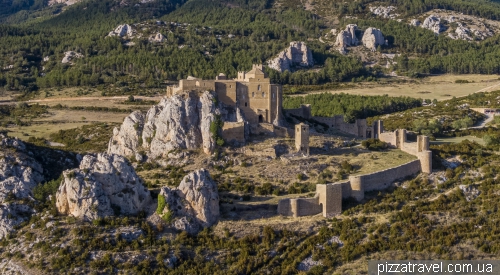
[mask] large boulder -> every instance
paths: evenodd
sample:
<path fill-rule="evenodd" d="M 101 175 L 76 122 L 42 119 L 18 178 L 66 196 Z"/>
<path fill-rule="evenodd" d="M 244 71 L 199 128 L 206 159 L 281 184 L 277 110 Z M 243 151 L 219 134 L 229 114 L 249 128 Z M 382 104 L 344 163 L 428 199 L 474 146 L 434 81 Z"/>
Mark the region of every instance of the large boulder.
<path fill-rule="evenodd" d="M 138 154 L 141 150 L 150 158 L 155 158 L 169 155 L 169 151 L 176 149 L 195 149 L 202 148 L 205 153 L 210 153 L 215 148 L 215 142 L 212 134 L 209 127 L 219 114 L 224 121 L 232 117 L 222 109 L 222 103 L 217 104 L 213 94 L 209 92 L 205 92 L 200 95 L 196 93 L 187 93 L 174 95 L 168 98 L 163 98 L 158 105 L 152 106 L 145 116 L 141 112 L 137 111 L 128 116 L 120 128 L 115 128 L 111 139 L 108 146 L 108 153 L 126 156 L 134 156 L 141 158 Z M 233 119 L 236 119 L 236 114 L 233 114 Z"/>
<path fill-rule="evenodd" d="M 126 24 L 122 25 L 120 25 L 108 34 L 108 36 L 113 37 L 111 36 L 126 37 L 132 38 L 134 34 L 134 30 L 133 29 L 130 25 Z"/>
<path fill-rule="evenodd" d="M 178 188 L 173 189 L 166 187 L 162 188 L 160 194 L 165 200 L 165 208 L 157 210 L 161 216 L 170 215 L 175 219 L 172 222 L 174 227 L 179 230 L 183 230 L 189 233 L 194 234 L 205 227 L 209 227 L 217 223 L 220 215 L 219 210 L 219 197 L 217 189 L 217 185 L 212 179 L 208 171 L 204 169 L 200 169 L 191 173 L 184 177 Z"/>
<path fill-rule="evenodd" d="M 421 26 L 423 28 L 428 29 L 432 31 L 437 34 L 438 34 L 443 31 L 443 27 L 441 23 L 441 19 L 435 15 L 430 15 L 430 16 L 426 18 Z"/>
<path fill-rule="evenodd" d="M 385 39 L 381 31 L 378 29 L 370 27 L 365 31 L 363 36 L 362 38 L 362 42 L 365 47 L 373 51 L 375 51 L 377 47 L 377 46 L 386 44 L 385 43 Z"/>
<path fill-rule="evenodd" d="M 314 63 L 311 50 L 307 46 L 304 42 L 293 41 L 295 42 L 290 42 L 290 46 L 283 51 L 279 53 L 277 57 L 268 61 L 268 67 L 281 72 L 287 71 L 291 71 L 293 66 L 309 67 L 314 65 Z"/>
<path fill-rule="evenodd" d="M 147 210 L 151 203 L 151 196 L 149 191 L 143 184 L 141 180 L 124 157 L 117 155 L 102 153 L 96 156 L 86 155 L 81 162 L 79 168 L 65 171 L 63 173 L 64 178 L 56 194 L 56 205 L 57 209 L 60 213 L 70 215 L 87 220 L 93 220 L 102 217 L 117 215 L 135 215 L 142 211 Z"/>

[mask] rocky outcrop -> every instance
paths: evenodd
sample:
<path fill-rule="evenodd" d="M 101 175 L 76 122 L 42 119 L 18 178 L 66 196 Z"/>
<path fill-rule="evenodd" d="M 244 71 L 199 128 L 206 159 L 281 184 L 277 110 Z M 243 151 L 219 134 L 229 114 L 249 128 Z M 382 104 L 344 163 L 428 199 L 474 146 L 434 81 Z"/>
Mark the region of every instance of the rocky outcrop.
<path fill-rule="evenodd" d="M 184 177 L 178 188 L 171 189 L 167 187 L 162 188 L 160 194 L 165 200 L 165 205 L 164 209 L 158 209 L 157 212 L 160 216 L 171 215 L 173 225 L 176 229 L 186 231 L 191 234 L 195 234 L 204 227 L 209 227 L 217 223 L 220 215 L 219 210 L 219 198 L 217 189 L 217 185 L 212 179 L 208 171 L 204 169 L 200 169 L 191 173 Z"/>
<path fill-rule="evenodd" d="M 370 27 L 365 31 L 363 36 L 362 38 L 362 42 L 365 47 L 373 51 L 375 51 L 377 47 L 377 46 L 385 44 L 385 40 L 383 35 L 381 31 L 378 29 Z"/>
<path fill-rule="evenodd" d="M 341 53 L 345 53 L 347 47 L 354 46 L 358 45 L 359 42 L 356 36 L 356 32 L 358 29 L 356 24 L 350 24 L 346 26 L 345 30 L 340 31 L 336 38 L 335 45 Z"/>
<path fill-rule="evenodd" d="M 58 211 L 63 214 L 70 215 L 87 220 L 93 220 L 102 217 L 117 215 L 135 215 L 142 211 L 146 210 L 151 204 L 151 197 L 150 193 L 125 158 L 121 156 L 103 153 L 96 156 L 86 155 L 80 163 L 80 168 L 63 171 L 64 178 L 56 194 L 56 206 Z"/>
<path fill-rule="evenodd" d="M 462 192 L 467 201 L 469 202 L 477 198 L 480 194 L 481 193 L 475 186 L 471 185 L 459 185 L 459 188 Z"/>
<path fill-rule="evenodd" d="M 377 7 L 369 7 L 370 11 L 375 15 L 380 16 L 384 18 L 394 19 L 400 15 L 398 14 L 390 14 L 394 11 L 398 9 L 397 8 L 393 6 L 389 6 L 385 7 L 383 6 L 379 6 Z"/>
<path fill-rule="evenodd" d="M 421 26 L 423 28 L 428 29 L 432 31 L 437 34 L 438 34 L 443 31 L 443 27 L 441 23 L 441 19 L 435 15 L 430 15 L 430 16 L 426 18 Z"/>
<path fill-rule="evenodd" d="M 291 42 L 289 47 L 283 51 L 279 53 L 277 57 L 268 61 L 268 67 L 281 72 L 287 71 L 291 71 L 294 66 L 309 67 L 314 65 L 312 54 L 310 50 L 304 42 L 299 42 L 295 41 Z"/>
<path fill-rule="evenodd" d="M 417 27 L 421 25 L 421 22 L 417 19 L 412 19 L 410 23 L 411 26 L 415 26 Z"/>
<path fill-rule="evenodd" d="M 34 212 L 32 208 L 28 206 L 23 204 L 13 203 L 4 203 L 0 205 L 0 239 L 6 236 L 13 231 L 16 226 L 23 222 L 28 220 L 33 213 Z"/>
<path fill-rule="evenodd" d="M 448 36 L 453 39 L 458 39 L 470 41 L 474 39 L 470 36 L 470 29 L 460 23 L 457 23 L 458 25 L 456 29 L 454 35 L 453 33 L 449 33 Z"/>
<path fill-rule="evenodd" d="M 178 94 L 161 100 L 159 104 L 153 107 L 144 115 L 137 111 L 128 116 L 120 128 L 115 128 L 108 146 L 108 153 L 126 156 L 136 156 L 136 158 L 144 158 L 138 151 L 143 151 L 149 158 L 166 157 L 171 150 L 178 149 L 195 149 L 202 148 L 205 153 L 210 153 L 215 148 L 215 142 L 209 127 L 219 114 L 223 121 L 236 121 L 236 113 L 230 114 L 222 107 L 222 103 L 216 104 L 216 100 L 210 91 L 200 95 L 193 93 Z"/>
<path fill-rule="evenodd" d="M 164 42 L 166 39 L 164 35 L 160 33 L 155 34 L 157 35 L 152 35 L 149 39 L 150 42 L 154 42 L 159 43 Z"/>
<path fill-rule="evenodd" d="M 63 64 L 72 63 L 70 62 L 77 58 L 82 58 L 83 56 L 82 54 L 72 51 L 68 51 L 64 53 L 65 55 L 61 61 Z"/>
<path fill-rule="evenodd" d="M 26 151 L 26 146 L 21 140 L 10 138 L 0 134 L 0 229 L 0 239 L 12 232 L 15 226 L 28 219 L 33 210 L 28 206 L 17 200 L 28 199 L 32 199 L 32 189 L 38 184 L 44 181 L 42 166 Z"/>
<path fill-rule="evenodd" d="M 134 36 L 134 32 L 133 28 L 129 25 L 127 24 L 123 24 L 125 25 L 119 25 L 115 30 L 111 31 L 108 35 L 110 37 L 116 36 L 121 37 L 126 37 L 131 38 Z"/>

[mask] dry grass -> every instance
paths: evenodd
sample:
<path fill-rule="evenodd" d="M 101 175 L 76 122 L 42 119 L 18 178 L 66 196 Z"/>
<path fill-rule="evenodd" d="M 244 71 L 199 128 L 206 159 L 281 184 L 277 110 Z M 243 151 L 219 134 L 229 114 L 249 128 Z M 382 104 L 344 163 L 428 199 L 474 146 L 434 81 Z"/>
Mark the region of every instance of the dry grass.
<path fill-rule="evenodd" d="M 437 145 L 441 144 L 454 143 L 459 143 L 465 140 L 476 142 L 481 145 L 485 145 L 484 140 L 481 138 L 480 138 L 473 136 L 466 136 L 462 137 L 444 138 L 438 138 L 434 141 L 431 141 L 431 144 Z"/>
<path fill-rule="evenodd" d="M 83 111 L 61 110 L 56 110 L 50 109 L 50 116 L 46 116 L 33 120 L 29 126 L 16 126 L 7 128 L 10 137 L 17 137 L 23 140 L 27 140 L 30 136 L 41 138 L 47 138 L 52 133 L 58 132 L 60 130 L 64 130 L 76 128 L 95 122 L 106 122 L 121 123 L 128 113 L 95 112 Z"/>
<path fill-rule="evenodd" d="M 454 96 L 459 97 L 465 96 L 480 91 L 490 91 L 500 89 L 500 86 L 494 86 L 500 83 L 497 75 L 444 75 L 428 77 L 415 83 L 406 84 L 390 83 L 360 83 L 358 88 L 330 91 L 330 93 L 344 93 L 358 95 L 365 95 L 370 96 L 386 94 L 390 96 L 409 96 L 415 98 L 445 100 L 450 99 Z M 472 83 L 455 83 L 455 80 L 462 80 L 475 81 Z M 306 94 L 326 92 L 324 91 L 310 92 Z M 490 89 L 484 89 L 490 87 Z"/>

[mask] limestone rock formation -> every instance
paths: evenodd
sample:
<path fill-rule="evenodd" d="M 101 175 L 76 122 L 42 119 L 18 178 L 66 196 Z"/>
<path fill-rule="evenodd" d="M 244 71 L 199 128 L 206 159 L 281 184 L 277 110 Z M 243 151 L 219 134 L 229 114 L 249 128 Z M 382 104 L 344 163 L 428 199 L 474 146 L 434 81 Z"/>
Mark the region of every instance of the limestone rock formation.
<path fill-rule="evenodd" d="M 417 19 L 412 19 L 410 23 L 411 26 L 415 26 L 417 27 L 421 25 L 421 22 Z"/>
<path fill-rule="evenodd" d="M 70 215 L 87 220 L 93 220 L 102 217 L 117 215 L 135 215 L 141 211 L 145 210 L 151 205 L 151 196 L 149 190 L 144 186 L 132 167 L 123 156 L 101 153 L 96 156 L 86 155 L 81 162 L 79 168 L 65 171 L 63 173 L 64 179 L 56 194 L 56 207 L 60 213 Z"/>
<path fill-rule="evenodd" d="M 290 47 L 279 53 L 277 57 L 268 61 L 268 67 L 278 71 L 283 72 L 287 70 L 290 72 L 293 66 L 309 67 L 314 65 L 314 63 L 311 50 L 307 46 L 304 42 L 299 42 L 295 41 L 290 43 Z"/>
<path fill-rule="evenodd" d="M 71 63 L 71 61 L 77 58 L 82 58 L 83 56 L 82 54 L 72 51 L 68 51 L 64 53 L 65 55 L 62 60 L 61 62 L 64 64 Z"/>
<path fill-rule="evenodd" d="M 161 215 L 165 215 L 170 212 L 174 218 L 173 224 L 176 229 L 186 231 L 191 234 L 196 234 L 202 227 L 209 227 L 217 223 L 220 215 L 219 210 L 219 197 L 217 189 L 217 185 L 212 179 L 208 171 L 204 169 L 200 169 L 191 173 L 184 177 L 178 188 L 171 189 L 167 187 L 161 189 L 160 195 L 164 196 L 166 204 Z"/>
<path fill-rule="evenodd" d="M 231 115 L 224 110 L 221 103 L 216 106 L 216 101 L 211 92 L 205 92 L 200 95 L 193 93 L 178 94 L 161 100 L 159 104 L 150 108 L 146 115 L 137 111 L 128 116 L 120 128 L 115 128 L 111 139 L 108 146 L 108 153 L 126 156 L 131 156 L 142 157 L 137 155 L 141 149 L 147 154 L 148 158 L 156 158 L 162 156 L 167 156 L 169 151 L 176 149 L 195 149 L 202 148 L 205 153 L 209 153 L 214 149 L 215 143 L 210 128 L 211 123 L 215 120 L 216 115 L 220 115 L 223 121 L 236 121 L 236 113 Z"/>
<path fill-rule="evenodd" d="M 13 231 L 16 226 L 25 221 L 29 219 L 30 215 L 34 213 L 33 209 L 28 206 L 23 204 L 11 203 L 0 203 L 0 239 L 6 236 Z"/>
<path fill-rule="evenodd" d="M 385 40 L 383 35 L 381 31 L 378 29 L 370 27 L 365 31 L 363 36 L 362 38 L 362 42 L 365 47 L 373 51 L 375 51 L 377 47 L 377 46 L 385 44 Z"/>
<path fill-rule="evenodd" d="M 165 41 L 166 39 L 164 35 L 160 33 L 155 34 L 157 35 L 152 35 L 149 39 L 150 42 L 155 42 L 160 43 Z"/>
<path fill-rule="evenodd" d="M 132 38 L 134 36 L 134 32 L 133 28 L 129 25 L 127 24 L 123 24 L 125 25 L 120 25 L 114 30 L 109 33 L 108 36 L 113 37 L 111 36 L 126 37 Z"/>
<path fill-rule="evenodd" d="M 31 208 L 15 201 L 22 199 L 32 199 L 32 189 L 44 180 L 42 166 L 26 152 L 26 146 L 21 140 L 10 138 L 0 134 L 0 228 L 0 239 L 13 230 L 15 226 L 29 218 L 29 214 L 32 212 Z"/>
<path fill-rule="evenodd" d="M 335 45 L 341 53 L 345 53 L 347 47 L 352 46 L 357 46 L 359 42 L 356 36 L 356 30 L 358 29 L 356 24 L 350 24 L 346 26 L 345 30 L 340 31 L 336 39 Z"/>
<path fill-rule="evenodd" d="M 458 39 L 470 41 L 474 39 L 470 36 L 470 29 L 465 26 L 461 23 L 457 23 L 458 25 L 455 31 L 455 34 L 451 33 L 448 34 L 449 37 L 453 39 Z"/>
<path fill-rule="evenodd" d="M 390 14 L 394 11 L 398 9 L 394 6 L 389 6 L 385 7 L 383 6 L 379 6 L 377 7 L 369 7 L 370 11 L 374 14 L 381 17 L 386 18 L 394 19 L 398 16 L 400 16 L 397 14 Z"/>
<path fill-rule="evenodd" d="M 441 23 L 441 19 L 435 15 L 430 15 L 430 16 L 426 18 L 421 26 L 423 28 L 428 29 L 434 32 L 434 33 L 438 34 L 443 31 L 443 27 Z"/>

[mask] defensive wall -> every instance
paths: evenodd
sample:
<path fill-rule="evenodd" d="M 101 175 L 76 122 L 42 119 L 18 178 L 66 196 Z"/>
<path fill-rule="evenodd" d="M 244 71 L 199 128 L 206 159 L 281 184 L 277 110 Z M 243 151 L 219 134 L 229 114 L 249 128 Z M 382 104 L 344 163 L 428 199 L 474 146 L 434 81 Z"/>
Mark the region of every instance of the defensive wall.
<path fill-rule="evenodd" d="M 320 184 L 316 185 L 316 194 L 314 198 L 307 198 L 285 199 L 279 201 L 278 206 L 278 214 L 286 216 L 291 216 L 295 217 L 313 215 L 322 213 L 324 217 L 330 217 L 341 214 L 342 208 L 342 199 L 353 198 L 359 201 L 363 200 L 365 192 L 376 191 L 380 191 L 389 188 L 394 181 L 418 174 L 421 170 L 420 164 L 420 160 L 414 160 L 399 166 L 368 174 L 350 176 L 347 181 L 338 182 L 327 184 Z"/>
<path fill-rule="evenodd" d="M 344 115 L 338 115 L 331 117 L 327 117 L 311 116 L 311 108 L 310 104 L 302 104 L 299 108 L 293 109 L 285 109 L 283 110 L 285 114 L 310 120 L 314 120 L 324 124 L 331 128 L 362 138 L 374 138 L 377 136 L 374 136 L 376 130 L 375 121 L 372 125 L 368 125 L 366 119 L 356 119 L 354 123 L 349 123 L 344 121 Z"/>
<path fill-rule="evenodd" d="M 393 132 L 384 132 L 382 121 L 375 121 L 372 126 L 374 136 L 387 143 L 394 148 L 398 148 L 403 151 L 416 156 L 418 159 L 395 167 L 363 175 L 352 175 L 345 181 L 321 185 L 321 184 L 316 185 L 316 194 L 314 198 L 305 198 L 287 199 L 281 200 L 278 204 L 278 214 L 295 217 L 311 215 L 322 213 L 324 217 L 328 217 L 339 215 L 342 210 L 342 199 L 353 198 L 359 201 L 364 200 L 365 192 L 385 190 L 390 187 L 394 181 L 415 175 L 421 172 L 428 173 L 432 173 L 432 153 L 429 149 L 429 137 L 421 135 L 417 135 L 417 142 L 408 142 L 408 133 L 405 129 L 400 129 Z"/>

